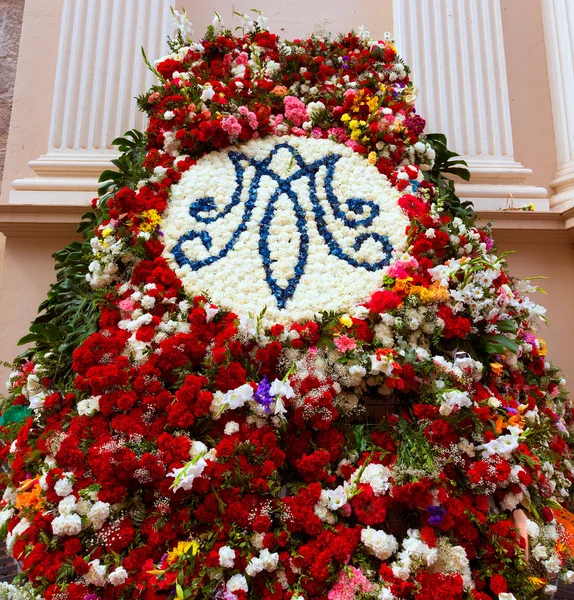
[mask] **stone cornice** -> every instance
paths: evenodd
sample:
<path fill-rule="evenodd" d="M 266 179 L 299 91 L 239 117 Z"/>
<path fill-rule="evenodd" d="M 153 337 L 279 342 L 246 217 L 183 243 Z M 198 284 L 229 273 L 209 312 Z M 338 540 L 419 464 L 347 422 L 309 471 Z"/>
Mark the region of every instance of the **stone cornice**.
<path fill-rule="evenodd" d="M 77 237 L 76 228 L 82 216 L 89 208 L 88 202 L 69 204 L 0 204 L 0 232 L 7 236 L 50 237 Z M 564 213 L 548 211 L 478 211 L 480 225 L 492 223 L 494 232 L 519 241 L 526 238 L 531 241 L 542 241 L 558 243 L 574 240 L 574 208 Z"/>

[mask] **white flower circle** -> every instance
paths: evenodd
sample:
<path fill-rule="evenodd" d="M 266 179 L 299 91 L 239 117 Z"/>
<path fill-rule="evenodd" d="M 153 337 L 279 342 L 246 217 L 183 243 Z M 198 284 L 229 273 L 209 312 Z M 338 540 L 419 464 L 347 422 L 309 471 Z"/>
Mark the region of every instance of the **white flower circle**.
<path fill-rule="evenodd" d="M 284 323 L 310 319 L 321 311 L 347 311 L 366 299 L 381 286 L 385 267 L 405 250 L 408 219 L 396 201 L 402 196 L 375 167 L 349 147 L 327 140 L 289 136 L 267 138 L 206 155 L 190 168 L 172 188 L 170 202 L 160 225 L 165 246 L 164 256 L 181 280 L 189 296 L 208 293 L 212 302 L 239 314 L 254 317 L 265 311 L 263 324 Z"/>

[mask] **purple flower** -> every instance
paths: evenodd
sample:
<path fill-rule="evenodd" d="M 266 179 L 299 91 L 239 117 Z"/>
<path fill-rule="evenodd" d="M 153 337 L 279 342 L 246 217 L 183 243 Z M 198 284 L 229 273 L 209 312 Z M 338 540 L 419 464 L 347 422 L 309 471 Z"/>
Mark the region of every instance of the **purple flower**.
<path fill-rule="evenodd" d="M 275 399 L 270 393 L 271 384 L 266 376 L 265 376 L 258 385 L 257 389 L 254 393 L 254 399 L 260 404 L 265 407 L 265 410 L 267 414 L 270 412 L 270 405 Z"/>
<path fill-rule="evenodd" d="M 101 600 L 99 596 L 95 594 L 91 593 L 85 596 L 84 596 L 83 600 Z"/>
<path fill-rule="evenodd" d="M 446 513 L 446 509 L 441 506 L 431 506 L 433 505 L 427 507 L 427 510 L 430 514 L 428 522 L 430 526 L 435 526 L 439 525 L 442 521 L 443 517 Z"/>

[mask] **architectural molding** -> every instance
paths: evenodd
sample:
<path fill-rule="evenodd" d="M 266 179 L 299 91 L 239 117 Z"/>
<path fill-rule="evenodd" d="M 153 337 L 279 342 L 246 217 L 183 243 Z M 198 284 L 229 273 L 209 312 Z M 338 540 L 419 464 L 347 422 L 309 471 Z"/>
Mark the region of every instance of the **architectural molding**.
<path fill-rule="evenodd" d="M 393 3 L 395 33 L 400 53 L 412 68 L 414 80 L 421 91 L 417 101 L 417 109 L 428 121 L 427 131 L 445 132 L 450 146 L 468 162 L 472 176 L 470 185 L 460 181 L 456 191 L 461 197 L 474 201 L 478 210 L 487 210 L 504 207 L 507 195 L 511 194 L 523 204 L 533 203 L 538 210 L 548 210 L 547 191 L 543 188 L 524 183 L 533 172 L 514 159 L 514 155 L 500 0 L 403 0 Z"/>
<path fill-rule="evenodd" d="M 554 193 L 550 199 L 551 207 L 563 212 L 574 207 L 574 105 L 572 101 L 574 94 L 574 40 L 572 36 L 574 29 L 574 6 L 571 0 L 542 0 L 542 12 L 552 108 L 558 167 L 556 175 L 551 183 Z"/>
<path fill-rule="evenodd" d="M 55 196 L 43 193 L 61 191 L 63 199 L 71 192 L 97 193 L 99 175 L 117 155 L 111 144 L 115 138 L 132 128 L 143 130 L 145 126 L 145 117 L 137 108 L 134 98 L 151 87 L 155 78 L 144 63 L 141 53 L 143 47 L 152 61 L 167 53 L 166 39 L 170 32 L 170 8 L 176 0 L 64 0 L 48 146 L 47 153 L 28 163 L 37 176 L 14 181 L 9 203 L 52 203 Z"/>
<path fill-rule="evenodd" d="M 0 232 L 8 236 L 69 237 L 76 237 L 76 229 L 82 215 L 89 210 L 89 199 L 84 202 L 79 201 L 80 196 L 76 193 L 74 203 L 63 204 L 57 203 L 0 204 Z M 574 241 L 574 208 L 563 214 L 550 211 L 514 211 L 492 210 L 478 211 L 479 225 L 491 224 L 495 232 L 514 232 L 516 238 L 524 241 L 524 236 L 529 236 L 528 239 L 561 242 L 570 240 Z"/>

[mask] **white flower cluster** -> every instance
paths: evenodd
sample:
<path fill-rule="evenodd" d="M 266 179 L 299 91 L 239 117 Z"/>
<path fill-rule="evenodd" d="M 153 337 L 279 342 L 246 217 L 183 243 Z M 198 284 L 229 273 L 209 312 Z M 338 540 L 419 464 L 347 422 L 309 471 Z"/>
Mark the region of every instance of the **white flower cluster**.
<path fill-rule="evenodd" d="M 284 401 L 295 397 L 295 393 L 289 382 L 276 379 L 270 383 L 269 395 L 272 400 L 268 406 L 268 412 L 266 412 L 266 407 L 256 400 L 253 387 L 247 383 L 237 388 L 224 393 L 219 391 L 214 393 L 210 409 L 213 419 L 218 420 L 223 413 L 229 410 L 235 410 L 248 405 L 251 413 L 257 417 L 265 417 L 269 415 L 273 417 L 282 417 L 287 412 Z M 235 428 L 229 432 L 234 433 Z"/>
<path fill-rule="evenodd" d="M 110 504 L 97 500 L 96 495 L 93 493 L 86 497 L 82 497 L 78 500 L 75 496 L 71 494 L 62 499 L 58 505 L 58 511 L 59 515 L 52 520 L 52 530 L 55 536 L 70 536 L 79 534 L 82 530 L 84 525 L 91 525 L 94 530 L 97 531 L 102 528 L 110 513 Z"/>
<path fill-rule="evenodd" d="M 360 263 L 376 264 L 388 255 L 376 236 L 386 236 L 394 250 L 393 257 L 405 250 L 408 219 L 396 202 L 401 195 L 376 168 L 348 147 L 328 140 L 286 136 L 254 140 L 233 149 L 251 160 L 262 161 L 271 155 L 278 144 L 288 143 L 308 165 L 332 155 L 340 155 L 332 177 L 333 199 L 325 189 L 326 167 L 320 167 L 316 175 L 316 195 L 320 208 L 314 207 L 311 197 L 309 175 L 295 176 L 300 166 L 287 148 L 278 149 L 268 167 L 280 178 L 294 176 L 289 186 L 305 216 L 304 231 L 293 200 L 284 192 L 274 202 L 274 212 L 268 224 L 268 242 L 272 277 L 283 291 L 296 274 L 301 254 L 302 235 L 308 236 L 308 252 L 300 281 L 284 308 L 279 308 L 277 297 L 271 291 L 260 250 L 261 221 L 269 218 L 268 203 L 279 185 L 274 178 L 263 174 L 255 185 L 256 168 L 243 160 L 243 181 L 239 201 L 226 213 L 238 185 L 236 169 L 227 151 L 215 152 L 204 157 L 183 175 L 181 181 L 172 187 L 170 203 L 161 224 L 166 258 L 192 297 L 207 289 L 216 303 L 242 315 L 258 315 L 266 306 L 265 324 L 311 319 L 319 306 L 323 310 L 348 310 L 371 295 L 382 283 L 383 270 L 367 271 Z M 355 266 L 333 254 L 322 236 L 315 212 L 323 211 L 325 227 L 334 244 L 360 265 Z M 224 254 L 220 259 L 194 269 L 186 262 L 179 264 L 174 255 L 177 246 L 192 264 Z M 369 226 L 352 224 L 369 218 L 372 207 L 356 203 L 357 199 L 374 203 L 378 212 Z M 247 206 L 252 186 L 256 188 L 256 197 L 250 215 Z M 226 248 L 237 231 L 242 231 L 227 254 Z M 344 222 L 334 210 L 340 210 L 348 221 Z M 213 203 L 203 209 L 202 198 Z M 357 236 L 362 236 L 362 243 L 356 246 Z M 189 214 L 191 209 L 199 219 Z"/>
<path fill-rule="evenodd" d="M 368 527 L 361 530 L 361 541 L 366 547 L 369 552 L 381 560 L 386 560 L 395 553 L 398 548 L 398 543 L 395 537 L 380 530 L 376 530 Z"/>
<path fill-rule="evenodd" d="M 263 571 L 272 572 L 276 570 L 279 562 L 279 553 L 270 553 L 268 549 L 264 548 L 260 553 L 258 557 L 252 557 L 245 570 L 246 574 L 252 577 Z"/>
<path fill-rule="evenodd" d="M 128 250 L 129 239 L 122 237 L 114 237 L 114 230 L 115 224 L 112 220 L 107 226 L 101 226 L 99 232 L 102 237 L 96 236 L 92 237 L 90 242 L 94 258 L 89 265 L 89 271 L 86 277 L 92 288 L 97 289 L 105 287 L 115 283 L 118 279 L 119 274 L 118 261 L 120 257 L 123 262 L 130 261 L 131 256 Z"/>
<path fill-rule="evenodd" d="M 465 589 L 470 591 L 474 586 L 469 561 L 463 546 L 453 546 L 446 537 L 439 537 L 435 548 L 431 548 L 423 541 L 419 530 L 409 529 L 406 538 L 402 541 L 403 549 L 397 556 L 397 561 L 391 565 L 394 575 L 406 581 L 420 568 L 425 568 L 434 573 L 455 573 L 461 575 Z"/>
<path fill-rule="evenodd" d="M 562 561 L 556 549 L 556 544 L 558 537 L 557 527 L 555 523 L 549 523 L 541 527 L 533 521 L 527 518 L 526 525 L 526 530 L 528 534 L 531 550 L 531 555 L 534 560 L 542 564 L 547 571 L 552 575 L 556 576 L 559 572 L 562 565 Z M 574 573 L 571 577 L 567 572 L 565 576 L 566 581 L 571 578 L 574 582 Z"/>
<path fill-rule="evenodd" d="M 182 467 L 173 469 L 166 477 L 174 477 L 174 482 L 173 486 L 174 492 L 183 489 L 187 491 L 191 489 L 193 483 L 196 478 L 201 476 L 209 460 L 213 461 L 216 456 L 215 449 L 210 450 L 201 441 L 194 441 L 190 452 L 191 456 L 191 460 Z"/>

